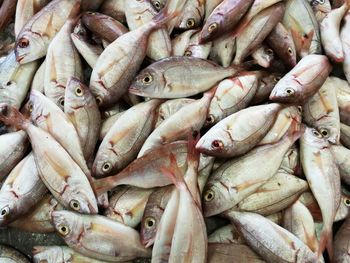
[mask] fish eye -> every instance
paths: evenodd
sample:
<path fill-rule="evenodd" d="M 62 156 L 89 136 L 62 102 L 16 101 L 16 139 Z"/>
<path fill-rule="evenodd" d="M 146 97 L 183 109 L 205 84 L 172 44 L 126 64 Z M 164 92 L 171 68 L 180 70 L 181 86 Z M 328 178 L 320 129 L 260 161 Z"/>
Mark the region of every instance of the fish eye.
<path fill-rule="evenodd" d="M 64 235 L 62 236 L 66 236 L 68 235 L 70 231 L 69 227 L 65 225 L 60 225 L 62 226 L 59 226 L 58 230 L 59 234 Z"/>
<path fill-rule="evenodd" d="M 81 96 L 82 96 L 84 92 L 83 91 L 80 87 L 77 87 L 75 90 L 75 94 L 80 97 Z"/>
<path fill-rule="evenodd" d="M 206 120 L 208 124 L 210 124 L 214 123 L 215 119 L 213 115 L 211 113 L 207 118 Z"/>
<path fill-rule="evenodd" d="M 274 53 L 272 49 L 269 48 L 265 50 L 268 55 L 273 55 L 273 53 Z"/>
<path fill-rule="evenodd" d="M 278 76 L 274 78 L 274 81 L 277 82 L 282 79 L 281 78 L 281 77 Z"/>
<path fill-rule="evenodd" d="M 320 132 L 323 137 L 327 137 L 329 134 L 328 130 L 323 128 L 323 129 L 320 130 Z"/>
<path fill-rule="evenodd" d="M 11 86 L 9 85 L 13 84 L 13 81 L 8 81 L 6 84 L 6 86 Z"/>
<path fill-rule="evenodd" d="M 312 130 L 313 135 L 319 138 L 322 138 L 322 136 L 317 130 L 313 129 L 313 132 Z"/>
<path fill-rule="evenodd" d="M 214 140 L 212 143 L 212 147 L 215 148 L 222 148 L 223 146 L 223 142 L 220 140 Z"/>
<path fill-rule="evenodd" d="M 112 166 L 110 162 L 107 162 L 103 164 L 102 169 L 103 172 L 109 172 L 111 170 Z"/>
<path fill-rule="evenodd" d="M 195 25 L 195 20 L 193 18 L 189 18 L 191 19 L 188 19 L 186 25 L 188 29 L 193 28 Z"/>
<path fill-rule="evenodd" d="M 149 74 L 147 74 L 142 80 L 143 83 L 145 84 L 149 84 L 153 81 L 153 77 Z"/>
<path fill-rule="evenodd" d="M 155 1 L 154 4 L 155 8 L 159 11 L 161 7 L 160 4 L 160 2 L 159 1 Z"/>
<path fill-rule="evenodd" d="M 187 56 L 192 56 L 192 52 L 190 50 L 186 50 L 188 51 L 185 51 L 184 55 Z"/>
<path fill-rule="evenodd" d="M 60 98 L 58 102 L 61 107 L 64 107 L 64 102 L 65 104 L 64 99 L 65 98 Z"/>
<path fill-rule="evenodd" d="M 3 208 L 0 212 L 1 217 L 5 217 L 9 215 L 10 211 L 10 208 L 7 206 Z"/>
<path fill-rule="evenodd" d="M 295 91 L 293 90 L 295 89 L 289 88 L 285 90 L 287 91 L 286 92 L 288 96 L 290 96 L 294 95 Z"/>
<path fill-rule="evenodd" d="M 145 223 L 144 224 L 146 228 L 152 228 L 154 227 L 156 223 L 155 219 L 151 217 L 147 217 L 145 220 Z"/>
<path fill-rule="evenodd" d="M 25 48 L 29 46 L 29 40 L 25 38 L 21 37 L 23 38 L 19 39 L 18 46 L 21 48 Z"/>
<path fill-rule="evenodd" d="M 347 197 L 344 201 L 344 204 L 348 207 L 350 207 L 350 199 L 348 198 Z"/>
<path fill-rule="evenodd" d="M 218 26 L 218 24 L 217 23 L 214 23 L 210 24 L 210 25 L 208 29 L 209 32 L 212 32 L 217 30 Z"/>
<path fill-rule="evenodd" d="M 78 201 L 76 200 L 71 200 L 69 204 L 69 205 L 73 210 L 78 211 L 80 210 L 80 205 Z"/>
<path fill-rule="evenodd" d="M 300 114 L 302 111 L 302 106 L 298 106 L 297 109 Z"/>
<path fill-rule="evenodd" d="M 96 103 L 99 105 L 103 104 L 102 103 L 102 99 L 99 95 L 97 98 L 96 96 Z"/>
<path fill-rule="evenodd" d="M 289 47 L 288 49 L 288 53 L 291 55 L 295 54 L 294 53 L 292 49 L 292 48 Z"/>
<path fill-rule="evenodd" d="M 32 102 L 29 102 L 28 105 L 28 111 L 31 112 L 33 111 L 33 106 Z"/>
<path fill-rule="evenodd" d="M 95 15 L 97 13 L 89 11 L 85 13 L 89 14 L 87 15 Z"/>
<path fill-rule="evenodd" d="M 214 199 L 215 195 L 214 191 L 210 190 L 206 191 L 206 192 L 204 196 L 205 201 L 209 201 L 208 202 Z"/>

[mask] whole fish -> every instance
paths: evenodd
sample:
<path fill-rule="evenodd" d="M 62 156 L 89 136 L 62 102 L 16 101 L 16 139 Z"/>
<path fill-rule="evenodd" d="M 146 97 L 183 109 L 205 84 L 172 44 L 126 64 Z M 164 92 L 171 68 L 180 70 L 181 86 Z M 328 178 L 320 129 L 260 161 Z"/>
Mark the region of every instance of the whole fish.
<path fill-rule="evenodd" d="M 241 157 L 229 161 L 220 166 L 210 177 L 204 191 L 203 200 L 203 207 L 205 217 L 218 214 L 233 207 L 246 197 L 253 193 L 273 176 L 277 172 L 285 154 L 293 144 L 300 136 L 299 132 L 294 132 L 292 131 L 285 135 L 284 138 L 277 143 L 258 147 Z"/>
<path fill-rule="evenodd" d="M 133 228 L 137 226 L 141 221 L 148 199 L 150 195 L 153 191 L 153 189 L 143 189 L 127 186 L 129 187 L 122 187 L 113 193 L 109 200 L 109 207 L 104 211 L 104 215 L 114 220 L 122 223 Z"/>
<path fill-rule="evenodd" d="M 158 13 L 153 6 L 151 2 L 146 0 L 140 1 L 136 0 L 128 1 L 128 3 L 125 7 L 125 13 L 128 25 L 130 30 L 134 30 L 138 28 L 151 21 Z M 149 35 L 149 42 L 146 53 L 149 58 L 153 60 L 157 60 L 171 56 L 172 47 L 169 33 L 167 30 L 166 26 L 162 26 L 162 27 L 156 30 Z"/>
<path fill-rule="evenodd" d="M 17 36 L 15 50 L 16 58 L 19 63 L 24 64 L 38 59 L 45 56 L 50 43 L 64 24 L 68 18 L 76 17 L 80 10 L 80 0 L 55 0 L 52 1 L 37 13 L 28 21 Z"/>
<path fill-rule="evenodd" d="M 49 233 L 55 231 L 51 218 L 51 213 L 56 210 L 64 210 L 64 208 L 52 195 L 48 194 L 33 208 L 33 209 L 10 224 L 9 227 L 15 228 L 24 231 L 36 233 Z"/>
<path fill-rule="evenodd" d="M 124 23 L 126 22 L 125 13 L 125 7 L 124 0 L 105 0 L 100 8 L 100 11 L 104 14 L 112 17 L 122 23 Z"/>
<path fill-rule="evenodd" d="M 21 130 L 17 131 L 8 133 L 0 135 L 0 178 L 1 180 L 8 175 L 13 168 L 20 162 L 25 155 L 27 149 L 29 145 L 28 138 L 25 132 Z"/>
<path fill-rule="evenodd" d="M 213 125 L 232 114 L 247 107 L 255 94 L 257 90 L 258 84 L 258 75 L 253 72 L 245 72 L 247 73 L 242 73 L 237 76 L 233 78 L 228 78 L 224 80 L 219 83 L 214 96 L 210 104 L 208 113 L 207 124 Z"/>
<path fill-rule="evenodd" d="M 180 29 L 186 30 L 187 29 L 198 28 L 201 24 L 203 20 L 205 13 L 205 8 L 206 0 L 187 0 L 183 11 L 179 16 L 178 21 L 178 26 L 176 26 Z"/>
<path fill-rule="evenodd" d="M 27 133 L 31 143 L 36 164 L 40 177 L 47 187 L 57 200 L 65 206 L 77 211 L 84 213 L 97 213 L 98 208 L 93 190 L 86 176 L 79 166 L 74 161 L 67 151 L 48 133 L 42 129 L 35 126 L 20 113 L 16 109 L 6 107 L 1 110 L 0 120 L 8 124 L 16 125 Z"/>
<path fill-rule="evenodd" d="M 81 146 L 84 156 L 86 160 L 92 160 L 94 152 L 100 130 L 101 116 L 95 99 L 90 91 L 87 86 L 82 83 L 79 79 L 72 77 L 68 79 L 66 90 L 65 88 L 65 100 L 64 111 L 75 128 L 79 137 Z"/>
<path fill-rule="evenodd" d="M 141 238 L 141 243 L 146 247 L 150 247 L 154 242 L 159 225 L 160 221 L 169 201 L 172 191 L 174 187 L 172 186 L 167 186 L 157 189 L 153 192 L 151 194 L 148 199 L 142 218 L 140 234 Z"/>
<path fill-rule="evenodd" d="M 348 148 L 350 148 L 350 126 L 346 125 L 347 124 L 340 123 L 340 140 L 343 145 Z"/>
<path fill-rule="evenodd" d="M 82 263 L 104 263 L 107 261 L 103 261 L 95 259 L 90 258 L 83 255 L 66 246 L 35 246 L 32 251 L 34 263 L 50 262 L 51 263 L 62 263 L 68 262 L 77 263 L 81 262 Z"/>
<path fill-rule="evenodd" d="M 297 237 L 302 241 L 315 253 L 317 253 L 318 247 L 318 241 L 316 236 L 316 232 L 315 225 L 313 218 L 308 208 L 299 201 L 296 201 L 295 203 L 284 211 L 284 216 L 283 227 L 289 231 Z"/>
<path fill-rule="evenodd" d="M 0 244 L 0 261 L 6 263 L 28 263 L 30 262 L 28 258 L 18 251 L 11 247 L 2 244 L 1 246 Z"/>
<path fill-rule="evenodd" d="M 82 21 L 85 26 L 92 32 L 97 36 L 111 43 L 112 42 L 122 35 L 128 32 L 129 31 L 122 23 L 117 20 L 116 20 L 109 16 L 100 13 L 94 12 L 85 12 L 82 16 Z"/>
<path fill-rule="evenodd" d="M 334 240 L 334 262 L 337 263 L 345 263 L 349 261 L 350 260 L 349 249 L 349 244 L 350 224 L 350 220 L 348 219 L 344 221 L 344 222 L 336 234 Z"/>
<path fill-rule="evenodd" d="M 251 102 L 251 104 L 255 105 L 263 102 L 269 99 L 269 96 L 274 87 L 283 76 L 282 74 L 276 72 L 272 73 L 265 71 L 258 71 L 257 73 L 259 78 L 259 82 L 258 85 L 257 90 Z"/>
<path fill-rule="evenodd" d="M 346 32 L 349 32 L 350 28 L 350 12 L 348 12 L 343 19 L 343 25 L 340 32 L 340 36 L 343 48 L 344 54 L 343 70 L 347 80 L 350 84 L 350 48 L 350 41 L 349 34 Z"/>
<path fill-rule="evenodd" d="M 320 24 L 320 28 L 322 44 L 323 47 L 327 56 L 332 60 L 339 63 L 344 61 L 344 53 L 342 43 L 340 36 L 340 25 L 343 17 L 348 10 L 347 4 L 345 4 L 340 7 L 329 12 L 325 17 Z"/>
<path fill-rule="evenodd" d="M 236 54 L 233 63 L 239 65 L 249 55 L 258 47 L 262 44 L 263 40 L 267 37 L 283 16 L 284 12 L 284 4 L 278 3 L 268 8 L 265 9 L 254 17 L 245 28 L 237 35 L 236 44 Z"/>
<path fill-rule="evenodd" d="M 303 57 L 309 54 L 321 54 L 321 39 L 319 30 L 319 26 L 316 20 L 315 16 L 309 3 L 305 0 L 287 0 L 286 3 L 286 8 L 282 23 L 286 28 L 292 34 L 296 49 L 297 54 L 299 57 Z"/>
<path fill-rule="evenodd" d="M 140 241 L 139 233 L 132 228 L 120 223 L 99 215 L 82 215 L 77 213 L 66 211 L 54 211 L 52 214 L 53 223 L 58 234 L 63 238 L 67 245 L 76 251 L 86 256 L 101 260 L 112 261 L 112 262 L 132 260 L 138 257 L 148 257 L 151 255 L 151 251 L 143 247 Z"/>
<path fill-rule="evenodd" d="M 92 172 L 95 177 L 102 177 L 110 175 L 121 170 L 129 164 L 136 157 L 145 141 L 151 132 L 155 121 L 156 113 L 157 108 L 162 101 L 160 100 L 152 100 L 150 101 L 138 104 L 125 112 L 113 125 L 104 138 L 97 152 L 92 169 Z"/>
<path fill-rule="evenodd" d="M 328 60 L 326 56 L 320 55 L 308 55 L 301 59 L 296 66 L 283 77 L 276 85 L 272 91 L 270 96 L 270 100 L 279 102 L 288 103 L 293 103 L 298 105 L 307 101 L 311 96 L 315 94 L 324 83 L 332 69 L 332 67 Z"/>
<path fill-rule="evenodd" d="M 33 78 L 38 66 L 38 62 L 33 62 L 22 65 L 16 61 L 16 57 L 14 51 L 11 51 L 6 57 L 4 61 L 0 65 L 0 103 L 5 103 L 12 106 L 16 107 L 18 109 L 20 108 L 26 96 L 31 84 Z"/>
<path fill-rule="evenodd" d="M 297 61 L 297 55 L 295 45 L 292 36 L 288 30 L 286 29 L 282 23 L 277 23 L 277 24 L 271 32 L 266 39 L 268 43 L 277 55 L 277 56 L 281 58 L 283 62 L 287 64 L 289 67 L 293 67 L 296 65 Z"/>
<path fill-rule="evenodd" d="M 202 29 L 200 42 L 204 43 L 205 42 L 212 40 L 217 37 L 233 29 L 247 11 L 252 4 L 253 0 L 225 0 L 215 8 L 207 19 Z"/>
<path fill-rule="evenodd" d="M 208 110 L 211 100 L 214 94 L 215 90 L 211 90 L 204 94 L 202 98 L 192 103 L 185 106 L 173 115 L 167 119 L 151 133 L 145 141 L 141 149 L 138 154 L 138 158 L 142 156 L 148 151 L 158 146 L 178 140 L 185 139 L 189 134 L 200 130 L 203 126 L 207 118 Z"/>
<path fill-rule="evenodd" d="M 29 20 L 46 5 L 47 5 L 49 1 L 47 0 L 18 0 L 17 3 L 16 8 L 15 23 L 15 27 L 14 29 L 16 37 Z"/>
<path fill-rule="evenodd" d="M 74 27 L 75 21 L 73 20 L 68 20 L 54 38 L 50 44 L 47 51 L 45 67 L 44 86 L 44 91 L 46 96 L 62 109 L 64 108 L 64 104 L 65 88 L 70 77 L 75 77 L 81 79 L 83 76 L 82 67 L 79 55 L 71 39 L 70 35 Z"/>
<path fill-rule="evenodd" d="M 316 129 L 307 128 L 306 129 L 300 140 L 300 155 L 302 167 L 310 186 L 310 188 L 317 201 L 322 213 L 323 223 L 324 223 L 320 239 L 319 248 L 317 252 L 319 257 L 321 254 L 326 246 L 331 259 L 332 257 L 332 227 L 334 219 L 340 203 L 340 199 L 341 195 L 339 171 L 331 152 L 329 143 Z"/>
<path fill-rule="evenodd" d="M 187 97 L 195 95 L 205 91 L 213 87 L 220 81 L 237 73 L 238 69 L 237 67 L 224 68 L 210 61 L 192 57 L 171 57 L 156 62 L 141 71 L 129 88 L 129 92 L 136 95 L 154 98 L 165 98 L 169 99 Z"/>
<path fill-rule="evenodd" d="M 267 68 L 269 68 L 271 63 L 274 59 L 275 55 L 273 50 L 264 44 L 262 44 L 259 48 L 255 49 L 255 51 L 251 54 L 253 59 L 254 59 L 254 62 L 262 67 Z"/>
<path fill-rule="evenodd" d="M 266 134 L 275 121 L 278 113 L 282 109 L 282 105 L 274 103 L 272 104 L 249 107 L 231 115 L 222 120 L 210 129 L 199 141 L 196 147 L 200 152 L 218 157 L 233 157 L 243 155 L 253 148 Z"/>
<path fill-rule="evenodd" d="M 232 211 L 225 215 L 235 224 L 235 225 L 240 233 L 255 252 L 257 253 L 267 262 L 275 263 L 276 262 L 294 262 L 298 263 L 311 262 L 317 263 L 317 259 L 316 254 L 313 253 L 311 249 L 306 246 L 301 240 L 288 231 L 260 215 L 252 213 Z"/>
<path fill-rule="evenodd" d="M 322 86 L 303 106 L 303 121 L 307 124 L 317 129 L 322 135 L 324 137 L 328 139 L 330 143 L 335 144 L 339 144 L 340 132 L 340 120 L 337 100 L 336 89 L 333 82 L 328 78 Z"/>
<path fill-rule="evenodd" d="M 47 192 L 47 188 L 40 179 L 36 166 L 33 154 L 31 153 L 20 162 L 11 172 L 2 184 L 0 191 L 0 226 L 4 227 L 21 216 L 30 211 Z"/>
<path fill-rule="evenodd" d="M 248 246 L 243 244 L 227 244 L 217 243 L 208 244 L 208 263 L 234 262 L 247 263 L 265 263 L 265 261 L 256 253 Z"/>
<path fill-rule="evenodd" d="M 213 243 L 230 244 L 234 243 L 235 244 L 244 244 L 244 241 L 233 224 L 229 224 L 216 230 L 208 236 L 208 244 Z"/>
<path fill-rule="evenodd" d="M 167 119 L 171 116 L 177 112 L 182 108 L 187 105 L 194 102 L 195 101 L 194 99 L 182 98 L 180 99 L 178 99 L 168 100 L 161 104 L 158 109 L 157 116 L 157 120 L 155 126 L 155 128 L 159 126 L 163 121 Z"/>
<path fill-rule="evenodd" d="M 179 10 L 174 11 L 174 13 L 168 14 L 168 9 L 166 6 L 162 11 L 149 22 L 138 28 L 123 35 L 110 44 L 102 53 L 99 57 L 91 75 L 90 82 L 90 89 L 95 96 L 99 106 L 109 106 L 118 100 L 127 90 L 133 79 L 137 73 L 145 57 L 148 44 L 149 36 L 154 30 L 159 28 L 175 15 L 177 14 Z M 133 56 L 125 55 L 130 53 L 134 54 Z"/>

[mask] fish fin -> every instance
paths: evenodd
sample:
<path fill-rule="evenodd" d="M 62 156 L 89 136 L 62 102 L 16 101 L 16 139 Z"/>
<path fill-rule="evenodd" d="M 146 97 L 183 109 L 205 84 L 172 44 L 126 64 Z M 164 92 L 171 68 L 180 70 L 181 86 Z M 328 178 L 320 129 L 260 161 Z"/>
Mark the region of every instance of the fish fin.
<path fill-rule="evenodd" d="M 171 153 L 170 156 L 170 163 L 169 167 L 161 167 L 160 169 L 164 175 L 168 177 L 178 189 L 179 188 L 184 184 L 186 185 L 183 175 L 178 166 L 177 163 L 175 155 Z"/>
<path fill-rule="evenodd" d="M 5 104 L 1 104 L 0 107 L 0 121 L 9 126 L 13 126 L 19 129 L 25 130 L 29 125 L 30 121 L 23 116 L 17 109 L 11 106 Z"/>
<path fill-rule="evenodd" d="M 189 134 L 188 139 L 188 149 L 187 162 L 190 163 L 199 162 L 200 153 L 199 152 L 195 147 L 198 142 L 200 138 L 200 132 L 196 130 L 191 134 Z"/>
<path fill-rule="evenodd" d="M 333 232 L 331 227 L 330 229 L 324 228 L 321 233 L 318 250 L 317 253 L 317 258 L 321 258 L 320 257 L 325 249 L 326 247 L 327 249 L 328 255 L 332 263 L 333 255 Z"/>
<path fill-rule="evenodd" d="M 92 187 L 97 197 L 101 195 L 114 188 L 114 184 L 116 186 L 117 184 L 115 180 L 115 176 L 110 176 L 105 178 L 94 180 L 92 183 Z"/>

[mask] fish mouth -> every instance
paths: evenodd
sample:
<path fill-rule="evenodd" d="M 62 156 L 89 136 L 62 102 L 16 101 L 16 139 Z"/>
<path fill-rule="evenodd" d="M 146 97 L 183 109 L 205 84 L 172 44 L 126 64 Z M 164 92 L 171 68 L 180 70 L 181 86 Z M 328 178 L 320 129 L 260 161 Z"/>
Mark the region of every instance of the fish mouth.
<path fill-rule="evenodd" d="M 143 247 L 148 248 L 154 244 L 154 237 L 153 239 L 147 240 L 142 240 L 141 243 L 145 246 Z"/>
<path fill-rule="evenodd" d="M 133 86 L 129 87 L 128 92 L 135 95 L 141 95 L 142 94 L 141 90 L 135 87 L 131 87 Z"/>
<path fill-rule="evenodd" d="M 19 63 L 24 59 L 26 55 L 24 54 L 25 55 L 17 56 L 16 57 L 16 61 Z"/>

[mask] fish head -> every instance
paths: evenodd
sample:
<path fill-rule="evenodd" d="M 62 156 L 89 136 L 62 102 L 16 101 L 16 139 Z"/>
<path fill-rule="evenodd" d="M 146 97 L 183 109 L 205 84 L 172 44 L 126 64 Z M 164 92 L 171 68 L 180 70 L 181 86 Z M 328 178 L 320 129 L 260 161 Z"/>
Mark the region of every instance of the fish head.
<path fill-rule="evenodd" d="M 80 185 L 79 189 L 71 187 L 71 188 L 69 192 L 69 200 L 67 200 L 69 205 L 70 209 L 76 212 L 84 214 L 94 214 L 98 213 L 97 201 L 95 196 L 92 191 L 92 189 L 87 190 L 89 191 L 84 191 L 84 189 Z"/>
<path fill-rule="evenodd" d="M 141 238 L 141 242 L 146 248 L 151 246 L 154 242 L 157 230 L 161 216 L 162 215 L 164 211 L 158 206 L 154 206 L 146 215 L 146 211 L 145 210 L 145 214 L 142 219 L 141 224 L 141 229 L 140 234 Z"/>
<path fill-rule="evenodd" d="M 136 78 L 129 88 L 129 92 L 136 95 L 143 96 L 148 96 L 156 94 L 161 93 L 164 88 L 166 87 L 166 80 L 162 75 L 161 73 L 156 71 L 149 67 L 149 68 L 144 69 Z"/>
<path fill-rule="evenodd" d="M 225 191 L 227 192 L 226 188 L 224 189 L 220 182 L 216 181 L 217 182 L 209 182 L 205 187 L 203 193 L 202 206 L 203 204 L 203 213 L 205 217 L 216 215 L 222 212 L 231 208 L 231 206 L 229 202 L 227 202 L 228 198 L 225 195 Z"/>
<path fill-rule="evenodd" d="M 64 239 L 67 244 L 76 244 L 76 242 L 79 242 L 79 237 L 84 231 L 84 224 L 82 216 L 76 213 L 64 210 L 60 211 L 53 211 L 51 214 L 52 222 L 57 233 Z"/>
<path fill-rule="evenodd" d="M 222 15 L 218 14 L 212 14 L 207 20 L 201 31 L 200 36 L 199 43 L 202 44 L 212 40 L 220 33 L 222 25 Z"/>
<path fill-rule="evenodd" d="M 24 64 L 38 59 L 45 56 L 46 54 L 46 45 L 41 35 L 33 33 L 29 31 L 25 31 L 19 35 L 16 41 L 15 46 L 15 51 L 16 59 L 20 64 Z"/>
<path fill-rule="evenodd" d="M 313 128 L 307 127 L 301 137 L 301 142 L 306 144 L 316 146 L 321 149 L 323 148 L 327 148 L 329 147 L 329 143 L 328 142 L 324 137 L 318 130 Z"/>
<path fill-rule="evenodd" d="M 295 103 L 299 102 L 299 98 L 303 97 L 302 91 L 301 93 L 302 88 L 301 84 L 291 80 L 290 80 L 287 75 L 286 77 L 282 78 L 275 86 L 272 91 L 269 98 L 271 101 L 285 103 Z"/>
<path fill-rule="evenodd" d="M 16 200 L 11 192 L 3 192 L 0 197 L 0 227 L 3 227 L 7 225 L 11 222 L 16 218 L 16 214 L 18 214 L 16 210 Z"/>
<path fill-rule="evenodd" d="M 339 221 L 348 218 L 350 214 L 350 196 L 343 193 L 342 192 L 341 202 L 336 213 L 335 220 L 335 221 Z"/>
<path fill-rule="evenodd" d="M 68 104 L 68 103 L 74 107 L 75 108 L 82 107 L 90 103 L 92 101 L 90 100 L 95 100 L 88 87 L 77 78 L 75 77 L 70 77 L 67 82 L 66 90 L 65 95 L 66 102 L 64 103 Z"/>
<path fill-rule="evenodd" d="M 96 155 L 92 168 L 92 173 L 94 177 L 99 178 L 108 176 L 118 171 L 118 157 L 115 153 L 111 148 L 103 147 L 103 144 L 102 144 Z"/>
<path fill-rule="evenodd" d="M 64 258 L 63 250 L 59 247 L 57 246 L 50 247 L 38 246 L 34 246 L 36 247 L 33 247 L 32 253 L 34 261 L 35 262 L 43 263 L 48 262 L 60 262 L 58 261 Z"/>
<path fill-rule="evenodd" d="M 183 10 L 178 28 L 180 29 L 187 30 L 191 29 L 196 28 L 201 24 L 202 19 L 201 15 L 197 7 L 191 6 L 190 8 L 186 8 L 186 5 Z"/>
<path fill-rule="evenodd" d="M 232 144 L 232 141 L 228 132 L 226 132 L 222 129 L 216 126 L 214 126 L 197 142 L 196 147 L 197 150 L 202 153 L 219 157 L 227 157 L 226 155 Z"/>
<path fill-rule="evenodd" d="M 29 100 L 25 106 L 25 112 L 29 114 L 30 114 L 32 120 L 37 124 L 45 120 L 47 116 L 47 112 L 45 112 L 45 102 L 46 98 L 43 94 L 36 90 L 32 90 L 30 94 Z"/>
<path fill-rule="evenodd" d="M 332 144 L 339 144 L 340 136 L 340 132 L 339 127 L 336 127 L 332 124 L 335 122 L 330 122 L 328 126 L 327 124 L 327 120 L 326 122 L 323 122 L 322 125 L 318 126 L 317 129 L 320 134 Z"/>

